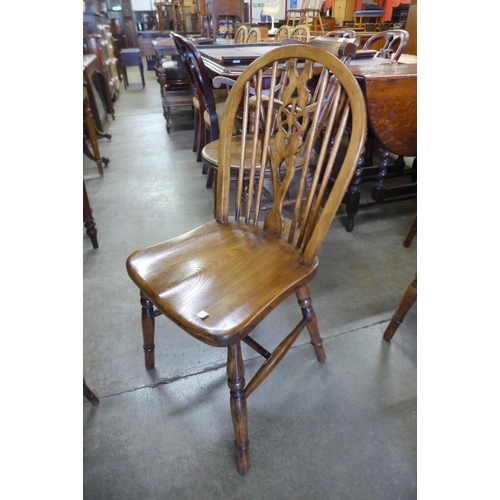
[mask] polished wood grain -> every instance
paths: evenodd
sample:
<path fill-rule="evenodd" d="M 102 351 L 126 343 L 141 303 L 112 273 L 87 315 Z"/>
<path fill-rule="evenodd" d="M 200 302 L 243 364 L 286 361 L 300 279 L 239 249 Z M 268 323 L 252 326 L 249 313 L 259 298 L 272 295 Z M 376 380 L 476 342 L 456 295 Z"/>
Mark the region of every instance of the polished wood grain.
<path fill-rule="evenodd" d="M 156 316 L 164 315 L 192 336 L 208 345 L 227 349 L 227 369 L 231 414 L 234 428 L 237 470 L 245 476 L 250 471 L 247 400 L 281 362 L 301 332 L 307 328 L 318 362 L 325 362 L 326 357 L 308 286 L 318 272 L 317 253 L 342 201 L 363 151 L 367 128 L 366 110 L 363 94 L 351 73 L 336 57 L 306 44 L 277 48 L 252 63 L 231 88 L 220 123 L 215 219 L 175 238 L 135 252 L 127 260 L 127 273 L 140 290 L 146 369 L 154 369 L 154 325 Z M 295 293 L 300 311 L 296 325 L 272 351 L 257 343 L 250 334 L 272 310 Z M 263 364 L 247 384 L 241 352 L 242 341 L 265 358 Z M 330 175 L 335 165 L 341 168 L 332 187 Z M 265 191 L 273 192 L 272 203 L 264 208 Z M 284 210 L 292 189 L 296 192 L 293 205 Z M 308 82 L 314 77 L 318 82 L 312 92 Z M 323 68 L 319 76 L 312 70 L 316 64 Z M 235 150 L 241 151 L 239 161 L 235 164 Z M 240 131 L 238 137 L 233 133 L 237 124 Z M 348 124 L 352 124 L 351 134 L 346 133 Z M 245 155 L 245 150 L 251 152 L 249 162 Z M 262 175 L 262 165 L 269 175 Z"/>

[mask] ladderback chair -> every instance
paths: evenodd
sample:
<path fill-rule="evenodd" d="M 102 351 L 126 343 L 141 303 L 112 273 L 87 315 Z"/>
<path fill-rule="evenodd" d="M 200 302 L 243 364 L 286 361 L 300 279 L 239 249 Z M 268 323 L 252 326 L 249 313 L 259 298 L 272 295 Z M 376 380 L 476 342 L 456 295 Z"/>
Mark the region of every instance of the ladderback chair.
<path fill-rule="evenodd" d="M 154 369 L 154 323 L 157 316 L 164 315 L 193 337 L 211 346 L 227 349 L 227 374 L 235 439 L 237 468 L 240 474 L 247 475 L 250 469 L 247 408 L 247 400 L 281 361 L 302 331 L 307 328 L 319 363 L 326 359 L 308 286 L 318 271 L 317 253 L 338 209 L 362 153 L 367 124 L 365 101 L 359 86 L 350 71 L 333 55 L 311 46 L 293 45 L 275 48 L 254 61 L 237 80 L 229 93 L 220 124 L 220 131 L 215 220 L 170 240 L 133 253 L 127 260 L 127 273 L 140 291 L 146 369 Z M 297 325 L 272 352 L 250 337 L 251 332 L 276 307 L 295 293 L 302 313 Z M 254 376 L 246 384 L 242 350 L 243 341 L 266 359 Z M 241 162 L 237 186 L 233 189 L 231 164 L 236 142 L 256 153 L 248 166 Z M 313 170 L 313 178 L 304 200 L 300 193 L 306 193 L 304 168 L 296 175 L 295 158 L 300 153 L 309 164 L 315 145 L 318 149 Z M 264 178 L 258 172 L 257 163 L 269 165 L 271 176 L 266 181 L 274 192 L 272 208 L 263 214 L 260 209 L 264 188 Z M 285 218 L 282 205 L 293 183 L 299 194 L 289 218 Z M 248 125 L 256 108 L 260 117 L 259 126 L 250 133 Z M 341 168 L 334 184 L 328 183 L 334 164 Z M 319 82 L 314 92 L 309 91 L 307 84 L 315 76 Z M 242 127 L 239 140 L 233 133 L 237 121 Z M 319 144 L 314 130 L 322 128 L 322 140 Z M 244 195 L 244 177 L 248 179 L 248 197 Z M 258 142 L 262 143 L 261 158 L 257 159 Z M 351 135 L 345 133 L 348 122 L 352 123 Z M 273 151 L 269 146 L 272 140 L 278 146 Z M 279 86 L 283 91 L 273 92 Z"/>
<path fill-rule="evenodd" d="M 406 46 L 409 38 L 409 35 L 407 31 L 400 29 L 393 29 L 377 33 L 369 38 L 364 45 L 363 50 L 371 49 L 377 41 L 384 40 L 385 42 L 384 46 L 378 51 L 377 57 L 381 57 L 391 59 L 398 61 Z"/>
<path fill-rule="evenodd" d="M 248 30 L 247 26 L 243 25 L 238 28 L 234 38 L 234 43 L 237 44 L 245 44 L 247 40 L 248 36 Z"/>

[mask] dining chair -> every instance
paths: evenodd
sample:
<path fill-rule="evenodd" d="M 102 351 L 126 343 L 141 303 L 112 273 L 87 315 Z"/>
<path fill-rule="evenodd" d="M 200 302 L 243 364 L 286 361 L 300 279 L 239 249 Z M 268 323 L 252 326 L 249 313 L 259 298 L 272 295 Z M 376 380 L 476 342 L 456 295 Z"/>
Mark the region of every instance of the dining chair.
<path fill-rule="evenodd" d="M 290 26 L 286 25 L 282 25 L 277 31 L 275 35 L 274 40 L 276 42 L 281 42 L 285 39 L 290 37 L 292 28 Z"/>
<path fill-rule="evenodd" d="M 248 35 L 246 41 L 246 43 L 260 43 L 261 41 L 261 33 L 259 28 L 255 27 L 253 28 L 252 28 L 248 31 Z"/>
<path fill-rule="evenodd" d="M 316 32 L 319 31 L 324 35 L 324 30 L 321 18 L 321 13 L 323 0 L 302 0 L 300 8 L 290 8 L 287 12 L 287 20 L 286 24 L 291 26 L 304 25 L 311 25 L 311 30 Z"/>
<path fill-rule="evenodd" d="M 234 38 L 234 43 L 237 44 L 245 44 L 247 40 L 248 36 L 248 30 L 247 26 L 243 25 L 238 28 Z"/>
<path fill-rule="evenodd" d="M 367 40 L 364 45 L 363 50 L 371 49 L 375 43 L 381 40 L 384 40 L 385 44 L 378 52 L 377 57 L 381 57 L 391 59 L 398 61 L 407 44 L 409 37 L 409 33 L 402 29 L 394 29 L 376 33 Z"/>
<path fill-rule="evenodd" d="M 310 31 L 308 26 L 306 25 L 299 25 L 291 29 L 292 30 L 290 36 L 291 39 L 302 41 L 306 41 L 306 42 L 310 40 Z"/>
<path fill-rule="evenodd" d="M 237 471 L 246 476 L 250 470 L 247 400 L 283 359 L 301 332 L 307 329 L 318 361 L 324 363 L 326 358 L 308 286 L 318 272 L 318 251 L 331 225 L 355 170 L 364 145 L 367 123 L 365 102 L 360 87 L 351 73 L 335 56 L 314 47 L 296 44 L 273 49 L 250 64 L 236 81 L 228 95 L 220 126 L 215 219 L 172 239 L 135 252 L 128 258 L 126 264 L 128 275 L 140 291 L 146 369 L 151 370 L 155 367 L 154 325 L 156 316 L 164 315 L 193 337 L 208 345 L 227 349 L 227 376 L 235 441 Z M 273 309 L 293 295 L 297 298 L 301 312 L 299 322 L 274 350 L 268 350 L 249 335 Z M 306 167 L 296 175 L 295 160 L 298 154 L 303 154 L 308 167 L 316 143 L 314 130 L 321 127 L 324 136 L 315 159 L 312 183 L 304 198 Z M 263 364 L 246 384 L 242 351 L 243 342 L 264 358 Z M 235 143 L 254 152 L 250 165 L 245 164 L 242 151 L 237 186 L 233 185 L 231 161 L 235 153 Z M 296 203 L 289 217 L 285 218 L 282 205 L 292 185 L 297 192 Z M 265 182 L 274 194 L 272 208 L 265 212 L 260 211 Z M 249 132 L 248 125 L 256 108 L 264 127 Z M 331 185 L 328 178 L 335 164 L 341 169 L 335 183 Z M 258 164 L 269 165 L 271 176 L 266 179 L 259 173 Z M 311 93 L 307 84 L 314 77 L 318 78 L 317 92 Z M 243 125 L 239 138 L 234 135 L 235 123 Z M 348 121 L 352 121 L 352 134 L 344 134 Z M 276 99 L 274 89 L 279 86 L 282 90 Z M 274 150 L 268 146 L 272 142 L 278 146 Z M 256 153 L 260 149 L 261 159 Z"/>
<path fill-rule="evenodd" d="M 201 152 L 205 145 L 219 137 L 219 121 L 227 94 L 224 89 L 220 89 L 216 92 L 214 92 L 211 79 L 208 75 L 204 62 L 194 44 L 186 38 L 176 33 L 170 33 L 173 39 L 177 49 L 183 61 L 194 91 L 193 104 L 195 111 L 195 122 L 197 119 L 200 127 L 198 150 L 197 153 L 197 160 L 202 162 Z M 207 181 L 207 187 L 212 187 L 213 177 L 210 173 L 210 167 L 204 163 L 203 169 L 203 173 L 209 174 Z"/>

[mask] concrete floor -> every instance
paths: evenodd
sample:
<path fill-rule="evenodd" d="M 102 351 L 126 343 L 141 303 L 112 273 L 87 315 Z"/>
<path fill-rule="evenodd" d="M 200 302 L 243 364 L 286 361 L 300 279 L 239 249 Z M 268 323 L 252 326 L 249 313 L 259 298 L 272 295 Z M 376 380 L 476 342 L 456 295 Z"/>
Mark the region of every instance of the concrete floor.
<path fill-rule="evenodd" d="M 320 271 L 310 287 L 328 361 L 318 364 L 306 332 L 301 335 L 285 359 L 248 401 L 251 472 L 247 478 L 237 475 L 224 362 L 227 351 L 205 346 L 162 317 L 157 318 L 156 368 L 149 372 L 144 367 L 138 291 L 126 274 L 125 261 L 131 252 L 190 230 L 212 218 L 213 193 L 205 188 L 205 178 L 192 150 L 193 135 L 190 109 L 178 110 L 172 120 L 171 133 L 167 135 L 158 86 L 152 71 L 146 71 L 146 87 L 143 91 L 136 68 L 129 68 L 130 88 L 122 89 L 115 105 L 116 117 L 109 130 L 113 140 L 99 140 L 102 155 L 111 160 L 101 179 L 94 164 L 84 157 L 83 173 L 98 232 L 99 248 L 95 251 L 83 229 L 83 363 L 85 380 L 100 399 L 99 407 L 83 400 L 83 481 L 85 499 L 306 499 L 373 500 L 413 499 L 417 497 L 417 375 L 416 303 L 390 343 L 383 341 L 382 335 L 417 267 L 417 237 L 408 249 L 401 245 L 416 214 L 416 199 L 361 208 L 353 233 L 346 233 L 342 208 L 319 253 Z M 295 299 L 290 299 L 264 320 L 253 336 L 271 351 L 301 316 Z M 254 351 L 244 349 L 248 380 L 261 362 Z"/>

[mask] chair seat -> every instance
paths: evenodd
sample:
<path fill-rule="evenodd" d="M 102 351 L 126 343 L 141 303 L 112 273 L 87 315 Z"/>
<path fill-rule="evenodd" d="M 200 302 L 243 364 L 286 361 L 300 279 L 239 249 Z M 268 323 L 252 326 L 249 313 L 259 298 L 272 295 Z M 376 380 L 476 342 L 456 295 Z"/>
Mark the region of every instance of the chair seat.
<path fill-rule="evenodd" d="M 311 280 L 316 273 L 317 259 L 310 268 L 300 265 L 300 252 L 284 240 L 265 233 L 262 229 L 239 222 L 220 224 L 214 220 L 190 232 L 176 238 L 136 252 L 127 259 L 128 275 L 161 312 L 190 334 L 209 345 L 221 347 L 231 345 L 245 337 L 273 308 L 278 303 Z M 209 315 L 204 319 L 200 318 L 197 314 L 205 310 Z"/>
<path fill-rule="evenodd" d="M 204 147 L 202 151 L 202 157 L 204 162 L 217 170 L 219 161 L 218 159 L 219 139 L 211 142 Z M 241 137 L 236 137 L 234 143 L 235 147 L 231 151 L 231 168 L 238 169 L 241 157 Z M 246 164 L 249 164 L 252 155 L 251 144 L 247 142 L 245 154 Z M 260 160 L 262 152 L 261 143 L 259 140 L 257 152 L 257 163 L 256 168 L 261 169 Z M 271 139 L 269 142 L 272 154 L 274 156 L 277 148 L 275 140 Z"/>
<path fill-rule="evenodd" d="M 174 60 L 167 60 L 162 62 L 162 67 L 165 72 L 166 78 L 168 80 L 182 80 L 180 79 L 188 80 L 188 75 L 182 63 L 179 64 L 179 62 Z"/>

